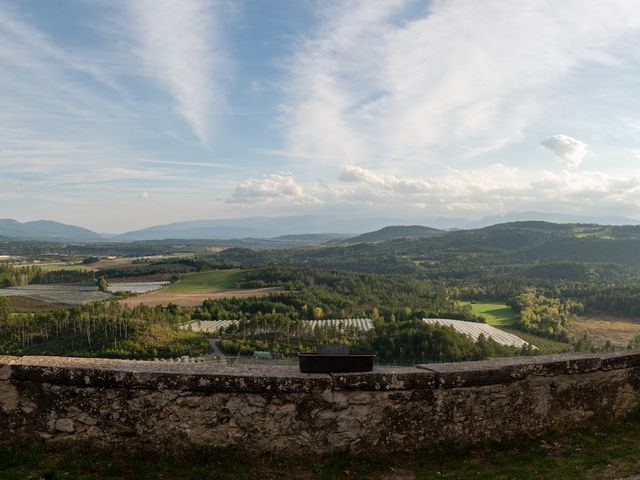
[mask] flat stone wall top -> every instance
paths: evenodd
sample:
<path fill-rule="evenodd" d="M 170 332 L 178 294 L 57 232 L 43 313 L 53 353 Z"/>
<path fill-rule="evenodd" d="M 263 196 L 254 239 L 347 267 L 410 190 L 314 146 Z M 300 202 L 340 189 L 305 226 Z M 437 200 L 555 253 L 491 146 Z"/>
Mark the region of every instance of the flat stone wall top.
<path fill-rule="evenodd" d="M 451 388 L 465 386 L 501 384 L 523 379 L 530 376 L 551 376 L 612 370 L 640 366 L 640 351 L 626 351 L 606 354 L 571 354 L 525 357 L 513 357 L 484 361 L 431 364 L 422 364 L 415 367 L 376 367 L 373 372 L 345 374 L 302 374 L 295 366 L 270 366 L 254 365 L 232 366 L 221 364 L 192 364 L 84 358 L 32 356 L 22 357 L 0 356 L 0 380 L 29 381 L 55 384 L 94 387 L 148 389 L 177 389 L 199 391 L 265 393 L 306 392 L 314 390 L 394 390 Z"/>

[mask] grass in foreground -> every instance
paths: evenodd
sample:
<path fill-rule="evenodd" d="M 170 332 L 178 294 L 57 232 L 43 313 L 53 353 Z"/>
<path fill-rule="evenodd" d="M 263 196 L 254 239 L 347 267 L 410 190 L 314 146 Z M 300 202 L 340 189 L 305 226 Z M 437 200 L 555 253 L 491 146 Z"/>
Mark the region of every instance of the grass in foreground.
<path fill-rule="evenodd" d="M 229 269 L 227 270 L 214 270 L 205 272 L 189 273 L 184 275 L 180 280 L 163 291 L 166 292 L 190 292 L 234 289 L 242 279 L 243 271 L 239 269 Z"/>
<path fill-rule="evenodd" d="M 507 445 L 487 445 L 469 450 L 451 448 L 405 454 L 354 456 L 338 455 L 322 458 L 303 457 L 289 458 L 274 456 L 259 456 L 233 449 L 200 449 L 174 456 L 133 452 L 126 450 L 99 450 L 86 445 L 68 447 L 47 445 L 6 439 L 0 440 L 0 480 L 35 479 L 166 479 L 178 478 L 183 479 L 378 479 L 393 480 L 467 479 L 490 480 L 616 479 L 640 473 L 640 415 L 623 423 L 596 426 L 564 435 L 548 436 L 541 440 L 519 442 Z"/>

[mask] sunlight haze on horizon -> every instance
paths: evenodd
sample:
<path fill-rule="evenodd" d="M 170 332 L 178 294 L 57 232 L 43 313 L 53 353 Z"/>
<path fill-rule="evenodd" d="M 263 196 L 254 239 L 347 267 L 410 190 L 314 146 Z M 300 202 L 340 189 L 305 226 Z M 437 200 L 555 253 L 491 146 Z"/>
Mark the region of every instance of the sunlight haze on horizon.
<path fill-rule="evenodd" d="M 0 9 L 0 218 L 26 220 L 49 219 L 112 233 L 185 220 L 278 215 L 324 214 L 351 217 L 400 217 L 416 220 L 439 216 L 474 218 L 516 211 L 532 211 L 640 217 L 640 15 L 635 1 L 353 0 L 342 1 L 120 0 L 3 0 Z"/>

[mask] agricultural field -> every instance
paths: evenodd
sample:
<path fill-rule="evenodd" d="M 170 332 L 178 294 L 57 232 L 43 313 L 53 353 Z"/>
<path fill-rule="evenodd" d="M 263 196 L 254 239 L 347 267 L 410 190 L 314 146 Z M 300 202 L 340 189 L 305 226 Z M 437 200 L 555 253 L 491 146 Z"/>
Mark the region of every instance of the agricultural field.
<path fill-rule="evenodd" d="M 214 333 L 218 333 L 220 329 L 230 327 L 228 326 L 235 325 L 239 322 L 236 320 L 214 320 L 212 321 L 192 321 L 185 325 L 181 326 L 181 329 L 188 330 L 195 332 Z"/>
<path fill-rule="evenodd" d="M 8 297 L 13 311 L 18 313 L 37 312 L 64 309 L 69 308 L 68 304 L 48 302 L 31 297 L 21 296 Z"/>
<path fill-rule="evenodd" d="M 514 325 L 516 320 L 516 314 L 512 308 L 507 305 L 499 303 L 483 302 L 463 302 L 470 305 L 474 314 L 481 316 L 485 319 L 487 324 L 497 327 L 510 327 Z"/>
<path fill-rule="evenodd" d="M 54 304 L 80 305 L 95 301 L 107 300 L 113 297 L 111 294 L 100 291 L 95 284 L 42 284 L 38 285 L 29 285 L 0 289 L 0 295 L 8 297 L 23 297 L 32 298 L 39 301 Z"/>
<path fill-rule="evenodd" d="M 554 340 L 520 330 L 515 328 L 516 314 L 514 310 L 506 304 L 494 302 L 463 302 L 471 305 L 473 313 L 482 316 L 488 324 L 498 328 L 506 332 L 517 336 L 528 343 L 536 347 L 539 354 L 551 354 L 567 352 L 573 350 L 570 344 Z"/>
<path fill-rule="evenodd" d="M 285 290 L 281 287 L 267 287 L 265 288 L 226 290 L 215 290 L 188 292 L 170 292 L 168 288 L 164 289 L 145 295 L 120 300 L 121 304 L 133 307 L 139 305 L 155 306 L 162 305 L 166 305 L 170 303 L 185 307 L 201 306 L 204 301 L 208 299 L 238 298 L 259 297 L 264 297 Z"/>
<path fill-rule="evenodd" d="M 587 336 L 593 343 L 597 347 L 603 347 L 609 340 L 614 347 L 622 348 L 626 348 L 631 340 L 637 335 L 640 335 L 640 318 L 623 318 L 600 314 L 594 314 L 580 317 L 571 323 L 569 327 L 569 333 L 577 339 Z"/>
<path fill-rule="evenodd" d="M 603 348 L 608 340 L 614 347 L 625 348 L 636 335 L 640 335 L 640 318 L 623 318 L 599 314 L 579 317 L 569 324 L 569 334 L 577 339 L 587 336 L 596 347 Z M 547 353 L 558 353 L 568 350 L 568 344 L 525 333 L 514 328 L 516 315 L 512 308 L 504 304 L 487 302 L 469 302 L 474 313 L 485 318 L 487 323 L 514 334 L 539 347 Z"/>
<path fill-rule="evenodd" d="M 436 325 L 440 325 L 450 327 L 463 334 L 475 341 L 482 335 L 486 338 L 489 338 L 502 345 L 516 347 L 520 348 L 526 346 L 528 342 L 525 341 L 517 335 L 510 333 L 504 331 L 487 324 L 456 320 L 446 319 L 426 318 L 422 320 L 427 324 Z"/>
<path fill-rule="evenodd" d="M 84 264 L 78 263 L 36 263 L 30 265 L 36 266 L 46 272 L 49 271 L 58 271 L 62 270 L 73 271 L 91 271 L 96 269 L 91 265 Z"/>
<path fill-rule="evenodd" d="M 197 292 L 205 290 L 210 291 L 227 290 L 237 288 L 238 283 L 242 280 L 243 275 L 243 271 L 239 269 L 230 269 L 226 270 L 216 270 L 186 274 L 177 282 L 167 288 L 166 292 Z"/>
<path fill-rule="evenodd" d="M 204 300 L 237 297 L 255 297 L 266 296 L 283 289 L 279 287 L 272 287 L 252 289 L 238 289 L 237 287 L 242 278 L 243 272 L 237 268 L 227 270 L 217 270 L 185 274 L 179 281 L 161 290 L 144 295 L 121 300 L 121 303 L 130 306 L 134 306 L 142 304 L 150 306 L 165 305 L 171 303 L 181 306 L 200 306 Z"/>
<path fill-rule="evenodd" d="M 352 329 L 364 332 L 368 332 L 374 328 L 371 319 L 361 318 L 356 319 L 337 319 L 315 320 L 304 320 L 299 324 L 311 330 L 333 328 L 345 330 Z M 222 328 L 226 328 L 232 325 L 236 325 L 240 322 L 237 320 L 223 320 L 201 321 L 195 320 L 181 327 L 181 328 L 197 332 L 216 333 Z"/>
<path fill-rule="evenodd" d="M 513 328 L 508 327 L 504 327 L 500 329 L 519 337 L 537 348 L 536 353 L 544 355 L 569 352 L 573 350 L 573 346 L 571 344 L 562 342 L 537 335 Z"/>
<path fill-rule="evenodd" d="M 167 281 L 158 281 L 156 282 L 124 282 L 110 283 L 108 289 L 111 293 L 126 292 L 137 294 L 144 294 L 160 290 L 171 283 Z"/>

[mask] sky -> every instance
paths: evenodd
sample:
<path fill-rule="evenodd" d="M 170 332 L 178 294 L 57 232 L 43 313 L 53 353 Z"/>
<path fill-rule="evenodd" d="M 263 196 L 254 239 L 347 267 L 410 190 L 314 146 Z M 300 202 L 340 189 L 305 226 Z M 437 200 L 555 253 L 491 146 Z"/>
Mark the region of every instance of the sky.
<path fill-rule="evenodd" d="M 0 2 L 0 217 L 26 220 L 51 219 L 113 233 L 184 220 L 306 214 L 424 219 L 437 216 L 473 218 L 517 211 L 532 211 L 640 217 L 640 17 L 635 0 L 479 0 L 4 0 Z"/>

